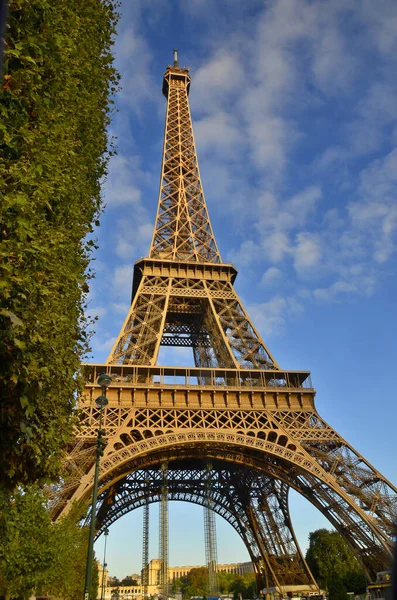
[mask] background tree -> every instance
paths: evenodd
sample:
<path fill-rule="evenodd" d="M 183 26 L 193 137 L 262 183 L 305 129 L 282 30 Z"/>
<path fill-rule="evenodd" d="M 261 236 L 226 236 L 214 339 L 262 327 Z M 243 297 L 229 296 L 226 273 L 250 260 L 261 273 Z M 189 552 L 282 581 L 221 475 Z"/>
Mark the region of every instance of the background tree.
<path fill-rule="evenodd" d="M 89 258 L 94 242 L 87 237 L 101 212 L 100 183 L 105 174 L 109 151 L 106 131 L 113 94 L 117 85 L 117 75 L 112 65 L 111 45 L 117 18 L 114 0 L 10 0 L 9 8 L 3 83 L 0 87 L 0 194 L 3 200 L 0 215 L 0 377 L 2 404 L 0 419 L 0 485 L 13 489 L 16 485 L 51 480 L 59 473 L 61 453 L 73 430 L 72 414 L 79 380 L 76 374 L 88 346 L 84 310 Z"/>
<path fill-rule="evenodd" d="M 209 593 L 208 578 L 208 569 L 205 567 L 198 567 L 190 570 L 185 579 L 185 583 L 182 588 L 182 593 L 184 598 L 189 598 L 192 596 L 199 596 L 204 597 Z"/>
<path fill-rule="evenodd" d="M 243 598 L 254 598 L 257 594 L 256 577 L 254 573 L 248 573 L 241 575 L 232 573 L 220 572 L 218 574 L 219 588 L 220 594 L 231 594 L 236 599 L 240 593 Z"/>
<path fill-rule="evenodd" d="M 235 580 L 235 576 L 231 573 L 227 573 L 226 571 L 220 571 L 222 572 L 218 572 L 218 576 L 219 590 L 221 594 L 225 594 L 231 592 L 233 584 Z"/>
<path fill-rule="evenodd" d="M 121 580 L 121 584 L 119 585 L 126 586 L 137 586 L 138 584 L 137 580 L 133 578 L 131 577 L 133 576 L 127 576 Z"/>
<path fill-rule="evenodd" d="M 29 598 L 33 592 L 39 595 L 46 595 L 73 600 L 80 600 L 84 593 L 84 581 L 88 536 L 88 528 L 79 528 L 77 521 L 82 511 L 77 505 L 66 518 L 55 524 L 51 522 L 47 508 L 47 501 L 44 493 L 35 486 L 10 494 L 0 491 L 0 597 L 9 598 Z M 97 597 L 98 581 L 98 570 L 95 563 L 92 586 L 93 597 Z"/>
<path fill-rule="evenodd" d="M 254 573 L 248 573 L 242 576 L 237 574 L 222 572 L 218 572 L 219 592 L 222 594 L 230 593 L 236 599 L 240 592 L 243 598 L 251 598 L 256 596 L 256 578 Z M 183 598 L 187 599 L 193 596 L 199 596 L 203 597 L 209 595 L 208 578 L 208 571 L 206 567 L 199 567 L 191 570 L 186 576 L 174 581 L 172 585 L 172 592 L 182 591 Z"/>
<path fill-rule="evenodd" d="M 306 560 L 318 584 L 329 593 L 329 600 L 346 600 L 346 592 L 353 592 L 356 594 L 364 593 L 366 588 L 366 579 L 362 570 L 354 555 L 340 534 L 335 531 L 331 531 L 324 529 L 319 529 L 309 534 L 309 547 L 306 554 Z"/>
<path fill-rule="evenodd" d="M 180 578 L 172 580 L 171 591 L 173 595 L 178 592 L 181 592 L 186 584 L 186 578 Z"/>
<path fill-rule="evenodd" d="M 230 587 L 230 590 L 233 594 L 234 598 L 238 598 L 239 594 L 241 594 L 242 598 L 247 598 L 246 599 L 255 597 L 257 594 L 256 578 L 254 573 L 247 573 L 242 576 L 240 575 L 234 575 L 234 579 Z"/>

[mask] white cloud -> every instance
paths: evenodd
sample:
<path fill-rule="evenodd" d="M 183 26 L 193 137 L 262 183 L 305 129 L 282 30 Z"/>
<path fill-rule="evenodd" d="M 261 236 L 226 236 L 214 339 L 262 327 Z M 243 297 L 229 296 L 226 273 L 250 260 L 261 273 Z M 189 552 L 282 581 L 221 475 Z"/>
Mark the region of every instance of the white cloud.
<path fill-rule="evenodd" d="M 105 351 L 109 352 L 112 348 L 117 338 L 116 336 L 103 337 L 101 338 L 98 336 L 94 336 L 91 343 L 92 349 L 95 352 L 101 352 Z"/>
<path fill-rule="evenodd" d="M 373 153 L 380 147 L 384 138 L 382 131 L 375 123 L 361 119 L 355 119 L 346 126 L 346 132 L 348 135 L 346 142 L 349 150 L 351 158 L 355 158 Z"/>
<path fill-rule="evenodd" d="M 268 190 L 265 190 L 258 194 L 256 200 L 258 220 L 258 226 L 261 230 L 263 229 L 267 230 L 277 226 L 278 221 L 277 217 L 279 209 L 279 203 L 276 195 Z"/>
<path fill-rule="evenodd" d="M 364 0 L 361 4 L 362 16 L 371 35 L 372 39 L 381 53 L 387 56 L 388 59 L 396 60 L 397 50 L 397 40 L 396 36 L 397 26 L 397 4 L 392 0 L 379 0 L 375 3 L 370 0 Z"/>
<path fill-rule="evenodd" d="M 370 296 L 373 292 L 375 282 L 373 277 L 369 276 L 364 276 L 364 277 L 352 279 L 348 281 L 339 280 L 334 282 L 333 284 L 326 288 L 318 288 L 313 291 L 313 295 L 316 300 L 323 301 L 337 301 L 345 297 L 360 294 Z"/>
<path fill-rule="evenodd" d="M 232 116 L 222 111 L 220 111 L 209 116 L 205 116 L 194 124 L 195 138 L 199 155 L 203 156 L 207 151 L 220 153 L 223 157 L 235 155 L 238 151 L 238 145 L 242 142 L 240 134 Z"/>
<path fill-rule="evenodd" d="M 140 160 L 135 156 L 120 154 L 113 157 L 110 164 L 109 173 L 105 186 L 105 199 L 109 213 L 113 218 L 111 240 L 115 254 L 124 261 L 133 260 L 136 254 L 144 254 L 148 252 L 153 229 L 153 224 L 150 219 L 146 208 L 143 203 L 143 190 L 151 179 L 151 175 L 140 168 Z M 118 218 L 122 210 L 122 218 Z"/>
<path fill-rule="evenodd" d="M 132 287 L 133 269 L 133 265 L 123 265 L 116 268 L 114 272 L 113 279 L 112 283 L 115 296 L 122 298 L 125 300 L 130 299 L 131 291 Z"/>
<path fill-rule="evenodd" d="M 373 257 L 377 263 L 384 263 L 396 250 L 397 224 L 397 147 L 385 156 L 372 162 L 361 174 L 360 195 L 359 200 L 349 203 L 348 210 L 354 227 L 365 236 L 366 244 L 370 242 L 372 246 Z"/>
<path fill-rule="evenodd" d="M 317 11 L 315 4 L 299 0 L 284 1 L 282 0 L 269 5 L 269 10 L 264 12 L 262 18 L 260 25 L 261 38 L 264 44 L 266 44 L 270 47 L 276 47 L 285 45 L 306 37 L 311 34 L 312 30 L 316 27 Z"/>
<path fill-rule="evenodd" d="M 296 244 L 292 252 L 293 253 L 294 267 L 298 272 L 310 269 L 318 264 L 322 256 L 322 252 L 319 237 L 308 233 L 297 233 Z"/>
<path fill-rule="evenodd" d="M 247 218 L 254 213 L 251 206 L 257 193 L 246 179 L 246 174 L 237 158 L 237 164 L 223 162 L 218 154 L 218 161 L 206 159 L 209 154 L 204 156 L 204 161 L 199 156 L 200 162 L 200 169 L 206 197 L 209 207 L 211 218 L 213 218 L 216 213 L 220 214 L 223 225 L 226 219 L 238 216 L 239 222 L 243 225 Z M 227 206 L 227 212 L 225 212 L 225 206 Z"/>
<path fill-rule="evenodd" d="M 265 286 L 279 281 L 282 277 L 282 271 L 279 269 L 275 267 L 271 267 L 266 270 L 261 279 L 261 284 L 265 285 Z"/>
<path fill-rule="evenodd" d="M 115 53 L 116 59 L 115 64 L 121 75 L 121 90 L 117 97 L 117 104 L 133 110 L 139 115 L 144 105 L 149 101 L 158 102 L 157 88 L 151 76 L 152 53 L 149 44 L 140 31 L 140 26 L 144 4 L 139 2 L 124 2 L 122 9 L 122 14 L 115 43 Z"/>
<path fill-rule="evenodd" d="M 260 332 L 266 344 L 266 338 L 272 336 L 279 335 L 283 333 L 286 321 L 287 314 L 287 303 L 286 299 L 280 296 L 276 296 L 269 301 L 264 303 L 252 304 L 247 307 L 248 312 L 255 325 Z"/>
<path fill-rule="evenodd" d="M 109 168 L 109 172 L 105 186 L 105 195 L 107 206 L 127 205 L 139 205 L 142 197 L 141 189 L 137 186 L 137 182 L 141 182 L 146 176 L 139 166 L 139 160 L 137 157 L 120 154 L 111 158 Z"/>
<path fill-rule="evenodd" d="M 148 254 L 153 231 L 153 224 L 149 222 L 146 210 L 136 210 L 131 215 L 127 215 L 126 218 L 117 221 L 117 227 L 114 235 L 115 243 L 115 252 L 121 260 L 135 259 Z"/>
<path fill-rule="evenodd" d="M 313 294 L 316 299 L 326 301 L 334 300 L 337 295 L 338 297 L 341 293 L 346 294 L 357 291 L 354 284 L 343 281 L 337 281 L 327 288 L 318 288 L 313 291 Z"/>
<path fill-rule="evenodd" d="M 288 318 L 292 315 L 302 310 L 301 304 L 297 298 L 287 298 L 277 295 L 272 298 L 268 301 L 264 303 L 251 304 L 246 307 L 249 315 L 257 328 L 260 332 L 265 342 L 267 337 L 272 337 L 283 334 Z"/>
<path fill-rule="evenodd" d="M 112 302 L 110 306 L 113 311 L 122 315 L 126 316 L 129 310 L 130 306 L 129 304 L 120 302 L 119 303 L 115 302 Z"/>
<path fill-rule="evenodd" d="M 199 19 L 205 21 L 208 28 L 211 24 L 219 35 L 219 17 L 226 14 L 231 15 L 235 6 L 240 6 L 240 0 L 220 0 L 214 3 L 213 0 L 189 0 L 189 3 L 184 0 L 178 0 L 180 10 L 187 14 L 189 18 L 193 18 L 197 21 Z M 230 12 L 225 12 L 227 8 Z"/>
<path fill-rule="evenodd" d="M 240 267 L 244 267 L 248 266 L 261 258 L 261 248 L 255 243 L 251 240 L 245 240 L 241 245 L 238 251 L 231 250 L 228 254 L 228 260 L 234 264 L 238 265 Z"/>
<path fill-rule="evenodd" d="M 310 186 L 286 200 L 278 200 L 274 193 L 265 192 L 258 197 L 257 202 L 259 210 L 259 218 L 255 228 L 259 236 L 264 258 L 271 263 L 279 263 L 288 257 L 292 257 L 297 271 L 304 270 L 317 264 L 321 256 L 321 241 L 318 235 L 311 234 L 307 232 L 298 230 L 307 223 L 322 196 L 322 192 L 319 186 Z M 294 243 L 289 233 L 297 230 Z"/>
<path fill-rule="evenodd" d="M 306 188 L 289 198 L 284 198 L 280 199 L 273 193 L 267 191 L 258 196 L 257 201 L 259 212 L 258 230 L 263 232 L 266 237 L 268 230 L 283 231 L 289 231 L 304 226 L 316 208 L 319 201 L 322 197 L 322 191 L 320 187 L 312 185 Z"/>
<path fill-rule="evenodd" d="M 285 166 L 287 158 L 287 150 L 295 141 L 298 135 L 295 129 L 294 123 L 275 115 L 263 115 L 259 118 L 252 118 L 248 124 L 247 130 L 251 144 L 252 155 L 256 165 L 261 168 L 272 173 L 274 177 L 278 177 Z"/>
<path fill-rule="evenodd" d="M 194 75 L 194 94 L 191 95 L 190 100 L 192 110 L 206 114 L 211 114 L 218 111 L 222 107 L 224 107 L 230 96 L 236 90 L 243 78 L 243 72 L 240 60 L 238 54 L 234 53 L 227 48 L 218 49 L 213 57 L 210 57 L 209 61 L 198 69 Z"/>
<path fill-rule="evenodd" d="M 359 101 L 357 109 L 360 115 L 369 122 L 380 125 L 395 121 L 397 117 L 397 105 L 396 101 L 397 87 L 394 78 L 392 81 L 376 80 L 370 85 L 365 96 Z"/>
<path fill-rule="evenodd" d="M 266 258 L 271 262 L 277 263 L 282 261 L 290 252 L 291 248 L 291 243 L 287 234 L 281 231 L 274 231 L 267 234 L 265 233 L 262 240 L 262 245 L 265 252 Z"/>
<path fill-rule="evenodd" d="M 297 223 L 304 224 L 307 218 L 314 210 L 318 201 L 322 198 L 322 191 L 320 187 L 312 185 L 304 189 L 286 201 L 284 213 L 291 217 L 291 226 L 296 226 Z"/>
<path fill-rule="evenodd" d="M 301 0 L 276 0 L 258 15 L 256 24 L 245 39 L 241 30 L 212 45 L 210 55 L 200 70 L 200 92 L 197 108 L 206 113 L 199 136 L 201 148 L 210 156 L 213 149 L 217 150 L 220 164 L 210 168 L 211 175 L 208 179 L 220 198 L 226 199 L 228 210 L 234 210 L 239 220 L 239 233 L 245 240 L 234 245 L 239 249 L 229 252 L 237 267 L 255 263 L 264 265 L 263 282 L 271 281 L 281 269 L 293 267 L 297 277 L 310 278 L 314 290 L 332 290 L 314 294 L 316 300 L 326 293 L 328 297 L 371 293 L 374 285 L 373 263 L 386 262 L 394 251 L 395 210 L 385 197 L 390 193 L 384 187 L 394 187 L 389 169 L 387 174 L 388 186 L 377 183 L 377 202 L 362 172 L 359 198 L 352 168 L 348 165 L 358 158 L 379 149 L 396 128 L 381 129 L 397 120 L 394 83 L 375 76 L 357 96 L 354 88 L 366 65 L 360 48 L 361 38 L 353 43 L 347 34 L 349 25 L 370 28 L 373 36 L 367 44 L 374 44 L 376 35 L 365 10 L 359 10 L 351 0 L 323 4 Z M 327 146 L 327 137 L 319 141 L 319 156 L 310 167 L 313 184 L 306 185 L 308 169 L 303 168 L 303 177 L 288 196 L 287 172 L 292 172 L 291 157 L 298 144 L 304 145 L 299 118 L 305 104 L 325 112 L 337 96 L 339 104 L 333 109 L 342 114 L 341 124 L 335 119 L 335 132 L 330 132 L 331 143 Z M 245 66 L 243 80 L 232 46 L 239 41 L 239 62 Z M 354 272 L 355 265 L 369 273 L 367 280 Z M 210 74 L 217 72 L 217 67 L 223 68 L 215 85 Z M 228 160 L 241 154 L 241 168 Z M 369 230 L 369 223 L 375 219 L 375 236 Z M 297 286 L 289 270 L 289 285 Z M 237 77 L 233 79 L 234 61 L 238 67 Z M 332 179 L 330 187 L 322 181 L 328 176 Z M 204 110 L 201 105 L 204 98 L 208 101 Z M 244 195 L 253 208 L 248 210 Z M 375 185 L 374 177 L 370 175 L 371 185 Z M 196 81 L 194 76 L 193 82 L 194 98 Z M 234 152 L 227 146 L 235 144 Z M 329 187 L 336 198 L 330 196 Z"/>
<path fill-rule="evenodd" d="M 134 244 L 130 243 L 129 238 L 128 239 L 118 234 L 116 237 L 117 240 L 115 250 L 116 253 L 120 258 L 125 259 L 132 257 L 134 253 L 135 248 Z"/>
<path fill-rule="evenodd" d="M 337 146 L 330 146 L 324 150 L 320 157 L 315 160 L 315 164 L 316 168 L 321 169 L 327 169 L 332 166 L 336 164 L 340 168 L 342 162 L 348 158 L 348 150 L 340 146 L 336 145 Z"/>
<path fill-rule="evenodd" d="M 319 18 L 318 23 L 322 24 L 314 30 L 315 32 L 313 48 L 313 59 L 312 70 L 315 82 L 323 92 L 332 95 L 342 92 L 350 88 L 356 75 L 357 62 L 354 57 L 350 53 L 347 45 L 338 30 L 338 23 L 330 21 L 325 27 Z M 325 19 L 329 16 L 328 11 L 325 11 Z"/>

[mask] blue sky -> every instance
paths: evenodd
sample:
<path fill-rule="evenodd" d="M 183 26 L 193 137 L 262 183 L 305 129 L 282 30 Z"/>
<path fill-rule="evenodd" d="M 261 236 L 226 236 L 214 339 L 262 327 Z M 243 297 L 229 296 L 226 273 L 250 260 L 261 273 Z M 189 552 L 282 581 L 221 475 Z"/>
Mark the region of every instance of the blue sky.
<path fill-rule="evenodd" d="M 190 66 L 192 79 L 190 99 L 199 163 L 209 212 L 223 262 L 232 262 L 240 272 L 235 287 L 254 322 L 282 369 L 310 369 L 317 394 L 317 410 L 330 424 L 392 482 L 397 483 L 396 389 L 393 382 L 397 371 L 396 333 L 397 131 L 397 4 L 392 0 L 275 0 L 269 1 L 241 0 L 124 0 L 114 55 L 123 80 L 110 132 L 117 138 L 118 155 L 112 159 L 104 193 L 107 206 L 96 234 L 99 245 L 93 265 L 98 275 L 91 285 L 90 314 L 99 316 L 92 344 L 92 363 L 105 361 L 129 308 L 133 263 L 148 253 L 156 213 L 165 109 L 161 88 L 163 70 L 172 60 L 173 47 L 179 48 L 181 66 Z M 202 509 L 179 503 L 170 506 L 170 564 L 202 564 L 204 560 Z M 141 512 L 136 510 L 111 527 L 108 543 L 108 565 L 111 573 L 120 577 L 139 570 L 141 565 Z M 308 532 L 324 524 L 322 517 L 295 494 L 291 500 L 295 528 L 302 546 L 306 548 Z M 219 562 L 247 560 L 246 550 L 230 526 L 217 518 Z M 151 558 L 157 556 L 157 506 L 152 507 Z M 187 358 L 180 350 L 161 355 L 161 363 L 186 364 Z M 103 539 L 95 547 L 102 557 Z"/>

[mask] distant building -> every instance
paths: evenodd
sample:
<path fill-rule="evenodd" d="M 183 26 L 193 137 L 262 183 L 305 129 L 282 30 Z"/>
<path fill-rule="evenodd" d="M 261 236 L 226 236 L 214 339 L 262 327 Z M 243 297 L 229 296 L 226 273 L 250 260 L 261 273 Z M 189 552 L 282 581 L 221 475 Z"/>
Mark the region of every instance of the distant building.
<path fill-rule="evenodd" d="M 246 562 L 242 563 L 222 564 L 217 564 L 217 572 L 224 572 L 236 574 L 241 575 L 254 572 L 253 566 L 251 562 Z M 170 582 L 185 576 L 193 569 L 198 567 L 196 566 L 182 566 L 180 567 L 172 567 L 168 569 L 169 574 L 169 578 Z"/>
<path fill-rule="evenodd" d="M 134 586 L 128 585 L 110 585 L 114 578 L 109 577 L 107 568 L 103 573 L 102 565 L 98 565 L 99 573 L 99 580 L 98 599 L 107 600 L 143 600 L 143 589 L 141 584 L 142 578 L 136 574 L 130 575 L 131 579 L 137 580 L 138 585 Z M 148 580 L 147 593 L 149 597 L 160 594 L 160 575 L 161 559 L 152 559 L 148 565 Z M 220 564 L 217 565 L 217 571 L 231 573 L 241 575 L 254 572 L 253 566 L 251 562 L 242 562 L 244 563 Z M 176 580 L 186 576 L 192 569 L 200 567 L 199 566 L 180 566 L 172 567 L 168 568 L 169 580 L 171 584 Z M 102 599 L 102 579 L 104 583 L 104 593 Z"/>

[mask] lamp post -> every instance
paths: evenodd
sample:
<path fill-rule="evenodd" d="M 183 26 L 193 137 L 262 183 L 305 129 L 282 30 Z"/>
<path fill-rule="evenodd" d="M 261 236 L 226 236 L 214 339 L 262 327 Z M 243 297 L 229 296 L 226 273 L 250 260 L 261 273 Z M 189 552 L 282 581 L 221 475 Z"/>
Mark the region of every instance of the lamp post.
<path fill-rule="evenodd" d="M 104 532 L 105 539 L 104 548 L 104 552 L 103 565 L 102 574 L 101 595 L 101 600 L 104 600 L 105 577 L 105 568 L 107 567 L 106 558 L 107 537 L 109 534 L 109 530 L 107 527 Z"/>
<path fill-rule="evenodd" d="M 84 600 L 90 600 L 91 585 L 92 579 L 93 549 L 95 530 L 96 512 L 96 508 L 98 488 L 100 458 L 103 454 L 104 441 L 103 436 L 105 432 L 102 428 L 102 413 L 103 409 L 108 403 L 106 396 L 107 389 L 112 381 L 109 375 L 103 373 L 98 378 L 97 383 L 101 386 L 102 394 L 94 401 L 100 410 L 99 415 L 99 424 L 97 434 L 96 459 L 95 461 L 94 484 L 92 496 L 92 500 L 90 522 L 90 526 L 85 577 Z"/>

